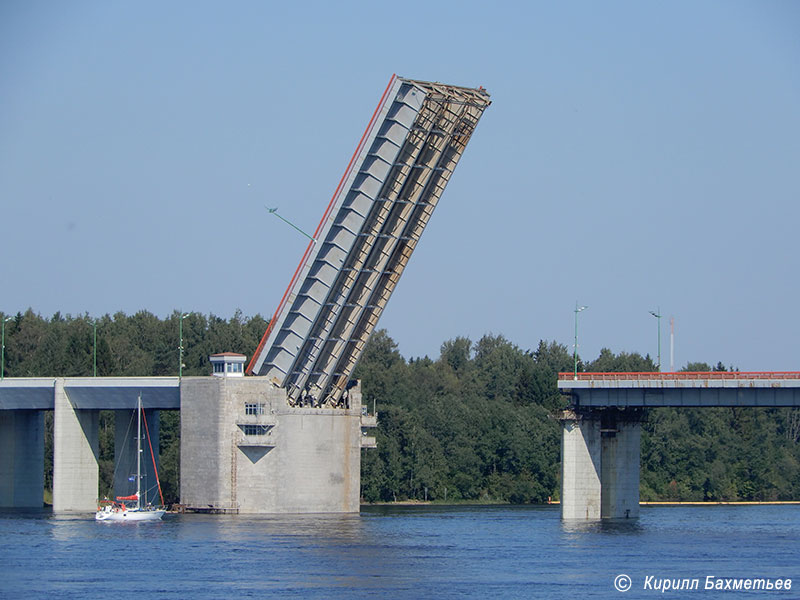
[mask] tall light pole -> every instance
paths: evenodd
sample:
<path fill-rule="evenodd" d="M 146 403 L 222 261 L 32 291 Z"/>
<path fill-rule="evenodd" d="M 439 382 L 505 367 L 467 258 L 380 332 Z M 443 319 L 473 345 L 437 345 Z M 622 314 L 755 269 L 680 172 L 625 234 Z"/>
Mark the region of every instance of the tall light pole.
<path fill-rule="evenodd" d="M 657 318 L 658 330 L 658 371 L 661 372 L 661 337 L 660 320 L 662 316 L 660 313 L 660 307 L 655 311 L 649 311 L 651 315 Z"/>
<path fill-rule="evenodd" d="M 182 325 L 184 318 L 188 317 L 190 313 L 182 313 L 179 320 L 179 378 L 183 377 L 182 376 L 183 360 L 183 344 Z"/>
<path fill-rule="evenodd" d="M 674 372 L 674 317 L 670 317 L 670 372 Z"/>
<path fill-rule="evenodd" d="M 574 309 L 575 317 L 575 326 L 574 349 L 574 380 L 577 380 L 577 358 L 578 336 L 578 313 L 579 313 L 588 308 L 588 306 L 579 306 L 576 300 L 575 311 Z"/>
<path fill-rule="evenodd" d="M 93 321 L 93 377 L 97 377 L 97 321 L 95 318 Z"/>
<path fill-rule="evenodd" d="M 5 326 L 6 322 L 12 320 L 12 317 L 8 317 L 3 319 L 2 324 L 2 340 L 0 343 L 1 348 L 0 353 L 0 380 L 4 378 L 4 363 L 5 341 Z"/>

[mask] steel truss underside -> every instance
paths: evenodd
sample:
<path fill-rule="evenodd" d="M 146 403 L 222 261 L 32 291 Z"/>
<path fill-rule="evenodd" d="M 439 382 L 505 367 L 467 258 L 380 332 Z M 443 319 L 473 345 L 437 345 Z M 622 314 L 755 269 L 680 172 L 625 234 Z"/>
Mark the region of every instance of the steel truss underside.
<path fill-rule="evenodd" d="M 248 369 L 252 373 L 270 377 L 275 384 L 286 388 L 291 404 L 345 405 L 344 391 L 357 363 L 481 116 L 490 101 L 487 91 L 393 77 L 306 254 Z"/>

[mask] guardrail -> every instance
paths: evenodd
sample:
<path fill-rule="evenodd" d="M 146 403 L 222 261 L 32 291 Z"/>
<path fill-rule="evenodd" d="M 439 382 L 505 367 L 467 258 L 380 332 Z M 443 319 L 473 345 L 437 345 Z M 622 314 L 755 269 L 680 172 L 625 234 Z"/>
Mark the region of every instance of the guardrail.
<path fill-rule="evenodd" d="M 715 371 L 713 372 L 670 372 L 666 373 L 652 372 L 583 372 L 576 375 L 572 372 L 563 372 L 558 375 L 559 380 L 599 381 L 662 380 L 742 380 L 759 379 L 763 380 L 774 379 L 800 379 L 800 371 L 759 372 Z"/>

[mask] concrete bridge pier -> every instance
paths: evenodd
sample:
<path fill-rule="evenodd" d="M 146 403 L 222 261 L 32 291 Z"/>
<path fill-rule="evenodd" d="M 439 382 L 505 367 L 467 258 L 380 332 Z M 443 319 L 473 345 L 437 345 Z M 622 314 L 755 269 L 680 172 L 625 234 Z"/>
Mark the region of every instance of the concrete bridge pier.
<path fill-rule="evenodd" d="M 99 448 L 99 410 L 90 409 L 80 410 L 74 408 L 65 390 L 64 379 L 60 378 L 55 381 L 54 407 L 53 503 L 53 512 L 95 512 L 97 505 L 99 474 L 98 466 Z"/>
<path fill-rule="evenodd" d="M 113 485 L 113 496 L 126 496 L 134 494 L 136 490 L 135 478 L 137 470 L 136 456 L 137 452 L 137 410 L 115 410 L 115 469 Z M 144 503 L 160 504 L 156 478 L 150 451 L 150 444 L 155 455 L 156 466 L 159 464 L 159 433 L 160 411 L 156 410 L 145 411 L 146 423 L 150 438 L 149 444 L 144 419 L 142 423 L 142 462 L 141 466 L 142 482 L 142 498 Z"/>
<path fill-rule="evenodd" d="M 641 409 L 619 410 L 615 408 L 602 409 L 571 409 L 563 411 L 561 418 L 562 426 L 562 470 L 561 507 L 562 519 L 579 519 L 583 520 L 637 518 L 639 514 L 640 429 Z"/>
<path fill-rule="evenodd" d="M 44 413 L 40 410 L 0 410 L 0 508 L 41 508 L 43 504 L 44 476 Z"/>

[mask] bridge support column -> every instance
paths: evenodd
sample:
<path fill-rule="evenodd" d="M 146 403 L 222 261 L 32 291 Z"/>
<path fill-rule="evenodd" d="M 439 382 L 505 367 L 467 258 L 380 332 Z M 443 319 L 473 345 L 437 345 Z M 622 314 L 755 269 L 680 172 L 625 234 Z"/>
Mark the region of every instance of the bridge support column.
<path fill-rule="evenodd" d="M 56 379 L 54 403 L 53 510 L 53 512 L 95 512 L 97 505 L 99 474 L 98 466 L 99 448 L 99 410 L 75 410 L 70 402 L 64 387 L 64 379 Z"/>
<path fill-rule="evenodd" d="M 561 511 L 562 519 L 586 519 L 591 520 L 601 518 L 601 458 L 600 425 L 599 419 L 592 413 L 579 415 L 570 411 L 564 411 L 562 418 L 562 461 L 561 484 Z"/>
<path fill-rule="evenodd" d="M 640 446 L 641 429 L 640 422 L 640 411 L 621 411 L 611 409 L 601 412 L 601 478 L 602 496 L 601 517 L 614 519 L 627 518 L 638 518 L 639 514 Z M 637 413 L 633 418 L 626 413 Z"/>
<path fill-rule="evenodd" d="M 574 519 L 635 518 L 639 516 L 640 423 L 641 411 L 636 409 L 621 410 L 610 408 L 602 410 L 566 410 L 562 415 L 562 472 L 561 511 L 563 519 Z"/>
<path fill-rule="evenodd" d="M 136 410 L 115 410 L 115 472 L 113 484 L 113 496 L 126 496 L 134 494 L 136 490 L 135 476 L 137 471 L 136 457 L 137 449 L 137 423 Z M 142 498 L 144 503 L 160 504 L 156 478 L 150 451 L 151 443 L 157 466 L 159 459 L 159 433 L 160 411 L 156 410 L 146 411 L 147 430 L 150 435 L 150 445 L 148 441 L 144 422 L 142 422 L 142 463 L 141 467 L 142 481 Z"/>
<path fill-rule="evenodd" d="M 0 508 L 43 508 L 44 475 L 44 412 L 39 410 L 0 410 Z"/>

